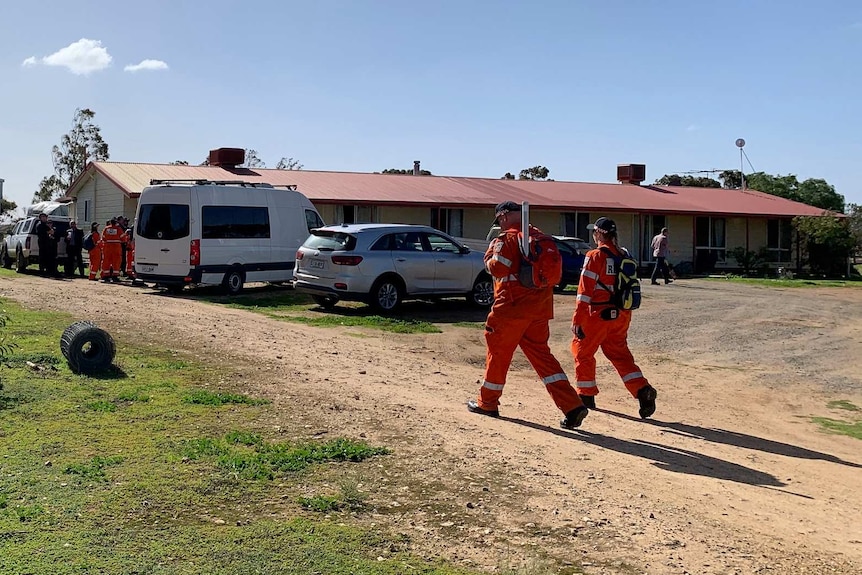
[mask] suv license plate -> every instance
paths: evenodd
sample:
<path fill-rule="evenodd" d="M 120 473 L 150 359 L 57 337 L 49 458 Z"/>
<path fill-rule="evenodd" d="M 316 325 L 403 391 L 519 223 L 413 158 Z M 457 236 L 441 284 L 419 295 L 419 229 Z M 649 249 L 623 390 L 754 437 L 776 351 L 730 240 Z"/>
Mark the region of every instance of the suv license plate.
<path fill-rule="evenodd" d="M 324 262 L 323 260 L 311 259 L 309 263 L 309 267 L 313 268 L 322 269 L 324 268 Z"/>
<path fill-rule="evenodd" d="M 149 273 L 154 271 L 155 267 L 156 266 L 150 265 L 139 265 L 141 272 L 145 273 Z"/>

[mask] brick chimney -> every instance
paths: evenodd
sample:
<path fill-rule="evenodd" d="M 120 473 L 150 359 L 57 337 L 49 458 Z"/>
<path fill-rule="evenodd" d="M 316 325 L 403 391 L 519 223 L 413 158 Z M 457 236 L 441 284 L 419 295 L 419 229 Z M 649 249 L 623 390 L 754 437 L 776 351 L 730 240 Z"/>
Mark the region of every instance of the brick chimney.
<path fill-rule="evenodd" d="M 244 157 L 245 153 L 244 149 L 240 148 L 220 148 L 209 151 L 208 161 L 210 166 L 217 166 L 228 169 L 232 169 L 244 163 L 245 159 Z"/>
<path fill-rule="evenodd" d="M 419 160 L 415 160 L 413 164 L 413 176 L 417 176 L 421 175 L 420 165 L 420 161 Z"/>

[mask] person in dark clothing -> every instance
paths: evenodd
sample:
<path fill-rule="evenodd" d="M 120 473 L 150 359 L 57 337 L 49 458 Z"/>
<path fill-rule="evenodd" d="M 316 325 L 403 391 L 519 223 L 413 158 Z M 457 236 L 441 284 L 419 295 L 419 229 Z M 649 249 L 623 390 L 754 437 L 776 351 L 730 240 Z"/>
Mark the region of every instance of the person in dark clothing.
<path fill-rule="evenodd" d="M 124 276 L 128 277 L 126 273 L 127 246 L 124 242 L 121 246 L 121 254 L 120 273 Z M 117 224 L 121 229 L 121 233 L 125 233 L 128 228 L 128 219 L 121 215 L 115 218 Z"/>
<path fill-rule="evenodd" d="M 43 213 L 39 215 L 39 222 L 36 227 L 36 231 L 39 250 L 39 265 L 40 273 L 47 276 L 57 276 L 57 243 L 59 239 L 54 237 L 54 229 L 52 223 L 48 219 L 47 214 Z"/>
<path fill-rule="evenodd" d="M 65 264 L 65 272 L 67 276 L 74 277 L 74 273 L 77 266 L 80 277 L 84 278 L 84 265 L 82 256 L 83 240 L 84 235 L 82 230 L 78 228 L 75 221 L 71 221 L 70 226 L 65 239 L 67 256 Z"/>

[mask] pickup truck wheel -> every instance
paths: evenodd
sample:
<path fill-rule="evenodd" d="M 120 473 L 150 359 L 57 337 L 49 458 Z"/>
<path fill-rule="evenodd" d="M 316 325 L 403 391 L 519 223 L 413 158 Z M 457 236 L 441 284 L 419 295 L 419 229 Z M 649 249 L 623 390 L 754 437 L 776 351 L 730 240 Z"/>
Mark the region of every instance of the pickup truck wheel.
<path fill-rule="evenodd" d="M 14 260 L 9 257 L 8 251 L 8 247 L 4 244 L 0 250 L 2 250 L 2 254 L 0 254 L 0 260 L 2 260 L 2 264 L 5 269 L 11 269 Z"/>
<path fill-rule="evenodd" d="M 93 374 L 107 369 L 111 364 L 115 355 L 115 343 L 110 335 L 90 321 L 79 321 L 68 326 L 61 336 L 60 345 L 61 350 L 68 363 L 71 370 L 76 373 Z"/>
<path fill-rule="evenodd" d="M 19 248 L 16 253 L 16 272 L 21 273 L 25 271 L 27 266 L 27 262 L 23 255 L 22 250 Z"/>

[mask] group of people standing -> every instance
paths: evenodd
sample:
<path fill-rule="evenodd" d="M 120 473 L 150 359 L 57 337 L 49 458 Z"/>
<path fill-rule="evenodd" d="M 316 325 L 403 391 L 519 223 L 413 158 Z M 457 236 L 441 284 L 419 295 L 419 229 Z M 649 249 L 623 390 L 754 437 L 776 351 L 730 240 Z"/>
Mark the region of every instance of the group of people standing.
<path fill-rule="evenodd" d="M 133 231 L 127 218 L 121 215 L 108 221 L 100 234 L 98 222 L 92 222 L 89 235 L 79 228 L 76 221 L 72 220 L 65 236 L 59 237 L 53 224 L 45 213 L 41 213 L 36 228 L 37 239 L 39 248 L 39 265 L 41 274 L 55 277 L 60 275 L 57 269 L 58 243 L 64 240 L 66 249 L 65 274 L 74 278 L 76 270 L 79 277 L 85 277 L 83 255 L 83 251 L 87 249 L 89 261 L 89 279 L 93 281 L 100 279 L 106 282 L 118 282 L 121 274 L 134 279 L 134 250 Z"/>
<path fill-rule="evenodd" d="M 615 221 L 604 216 L 588 226 L 598 247 L 587 252 L 579 282 L 577 300 L 571 325 L 573 337 L 571 347 L 575 365 L 576 382 L 574 388 L 559 362 L 551 352 L 548 342 L 550 335 L 549 321 L 553 318 L 553 287 L 533 288 L 523 286 L 518 279 L 522 259 L 520 246 L 521 208 L 516 202 L 508 201 L 495 206 L 495 223 L 501 227 L 501 234 L 491 242 L 485 255 L 485 266 L 494 279 L 494 303 L 485 323 L 487 353 L 484 379 L 477 398 L 467 402 L 468 411 L 478 414 L 499 418 L 499 404 L 515 349 L 520 346 L 556 405 L 564 415 L 559 425 L 567 430 L 579 427 L 591 409 L 596 409 L 595 397 L 598 393 L 595 354 L 600 348 L 617 371 L 628 392 L 639 402 L 639 414 L 644 420 L 655 413 L 657 393 L 635 362 L 627 343 L 627 335 L 632 311 L 620 310 L 613 314 L 603 313 L 610 306 L 617 274 L 615 258 L 628 253 L 619 245 Z M 530 225 L 530 237 L 542 235 L 540 230 Z"/>
<path fill-rule="evenodd" d="M 134 244 L 133 229 L 129 224 L 129 220 L 121 215 L 108 221 L 100 234 L 97 221 L 92 223 L 90 233 L 93 247 L 88 251 L 90 264 L 89 279 L 95 281 L 100 278 L 106 283 L 119 282 L 121 273 L 126 276 L 134 279 Z"/>

